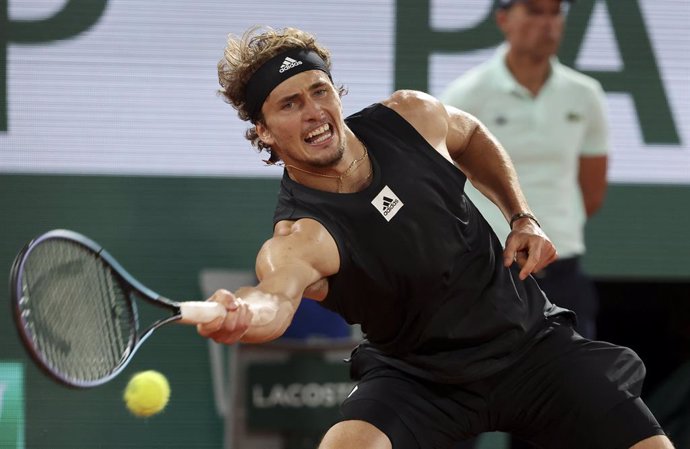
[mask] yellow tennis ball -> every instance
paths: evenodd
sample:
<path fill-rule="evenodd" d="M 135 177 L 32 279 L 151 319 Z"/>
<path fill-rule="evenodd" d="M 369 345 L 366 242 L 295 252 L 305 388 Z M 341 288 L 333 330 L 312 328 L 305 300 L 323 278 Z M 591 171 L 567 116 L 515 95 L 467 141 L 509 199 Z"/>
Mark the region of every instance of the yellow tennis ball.
<path fill-rule="evenodd" d="M 170 387 L 167 378 L 159 372 L 152 370 L 137 373 L 131 378 L 126 387 L 124 394 L 124 400 L 131 413 L 139 417 L 147 417 L 158 413 L 164 409 L 167 404 L 170 397 Z"/>

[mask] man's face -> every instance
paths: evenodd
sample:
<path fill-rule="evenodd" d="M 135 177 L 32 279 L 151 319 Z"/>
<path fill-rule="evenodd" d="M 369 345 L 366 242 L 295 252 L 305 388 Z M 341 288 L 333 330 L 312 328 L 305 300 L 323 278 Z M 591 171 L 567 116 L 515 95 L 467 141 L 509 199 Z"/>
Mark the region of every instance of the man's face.
<path fill-rule="evenodd" d="M 510 45 L 511 50 L 538 58 L 550 57 L 557 52 L 562 36 L 564 24 L 564 14 L 562 10 L 561 0 L 526 0 L 517 2 L 507 10 L 499 10 L 496 17 L 499 28 L 503 31 L 506 39 Z"/>
<path fill-rule="evenodd" d="M 325 72 L 318 70 L 309 70 L 291 77 L 281 83 L 269 94 L 262 107 L 263 121 L 256 124 L 257 133 L 263 142 L 271 146 L 285 163 L 303 168 L 320 168 L 331 167 L 337 164 L 343 156 L 345 137 L 340 96 Z"/>

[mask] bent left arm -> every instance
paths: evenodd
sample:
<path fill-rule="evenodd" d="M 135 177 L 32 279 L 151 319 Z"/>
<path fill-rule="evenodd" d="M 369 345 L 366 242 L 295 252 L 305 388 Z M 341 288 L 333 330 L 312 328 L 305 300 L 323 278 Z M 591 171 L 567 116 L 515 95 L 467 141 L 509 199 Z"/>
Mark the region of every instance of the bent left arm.
<path fill-rule="evenodd" d="M 602 206 L 607 188 L 607 155 L 610 147 L 608 117 L 606 110 L 606 100 L 604 92 L 598 82 L 592 91 L 587 111 L 587 126 L 582 139 L 579 157 L 579 164 L 578 181 L 582 196 L 586 216 L 591 217 Z"/>
<path fill-rule="evenodd" d="M 516 172 L 507 153 L 491 133 L 476 118 L 453 107 L 446 107 L 449 124 L 447 142 L 449 153 L 478 190 L 498 206 L 507 221 L 520 212 L 532 213 L 520 187 Z M 503 256 L 505 267 L 517 262 L 521 268 L 519 276 L 523 281 L 529 274 L 542 269 L 557 258 L 555 247 L 535 221 L 529 218 L 522 218 L 514 221 L 511 231 L 506 240 Z"/>
<path fill-rule="evenodd" d="M 479 190 L 499 207 L 508 222 L 518 212 L 532 213 L 517 181 L 517 175 L 508 155 L 491 133 L 473 116 L 456 108 L 444 105 L 435 98 L 421 92 L 409 91 L 398 91 L 384 103 L 405 118 L 429 143 L 439 153 L 456 164 Z M 516 261 L 521 267 L 520 278 L 524 280 L 529 274 L 542 269 L 556 258 L 556 249 L 538 225 L 527 217 L 514 221 L 513 228 L 506 241 L 504 253 L 504 264 L 506 268 Z"/>

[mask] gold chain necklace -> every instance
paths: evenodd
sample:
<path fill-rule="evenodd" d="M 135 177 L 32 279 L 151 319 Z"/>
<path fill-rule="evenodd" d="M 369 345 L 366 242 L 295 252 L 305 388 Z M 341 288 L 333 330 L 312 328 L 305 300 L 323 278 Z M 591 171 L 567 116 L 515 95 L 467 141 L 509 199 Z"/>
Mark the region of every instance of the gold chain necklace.
<path fill-rule="evenodd" d="M 318 173 L 303 169 L 293 165 L 285 164 L 285 168 L 291 168 L 301 172 L 319 177 L 333 179 L 337 180 L 337 193 L 341 193 L 342 185 L 342 180 L 351 174 L 359 165 L 363 161 L 368 158 L 368 151 L 366 145 L 362 144 L 364 150 L 363 154 L 358 158 L 354 159 L 345 171 L 340 175 L 329 175 Z M 371 166 L 369 172 L 363 181 L 365 181 L 372 176 L 373 168 Z"/>

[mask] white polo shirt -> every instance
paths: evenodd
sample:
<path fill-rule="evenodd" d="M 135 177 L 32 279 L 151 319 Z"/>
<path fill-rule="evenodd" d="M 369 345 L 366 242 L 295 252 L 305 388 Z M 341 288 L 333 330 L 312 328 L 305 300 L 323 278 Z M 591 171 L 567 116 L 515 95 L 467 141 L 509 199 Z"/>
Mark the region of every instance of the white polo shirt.
<path fill-rule="evenodd" d="M 560 257 L 571 257 L 585 253 L 584 228 L 586 216 L 578 179 L 580 157 L 606 155 L 608 150 L 608 127 L 604 105 L 604 93 L 599 82 L 563 65 L 554 57 L 551 61 L 551 74 L 536 97 L 515 80 L 505 63 L 507 45 L 499 47 L 492 59 L 470 70 L 450 84 L 442 96 L 442 101 L 476 116 L 498 139 L 510 156 L 516 169 L 520 184 L 530 206 L 539 220 L 544 230 L 556 246 Z M 489 222 L 503 243 L 511 229 L 498 208 L 468 183 L 466 190 L 469 197 Z"/>

